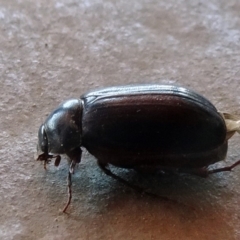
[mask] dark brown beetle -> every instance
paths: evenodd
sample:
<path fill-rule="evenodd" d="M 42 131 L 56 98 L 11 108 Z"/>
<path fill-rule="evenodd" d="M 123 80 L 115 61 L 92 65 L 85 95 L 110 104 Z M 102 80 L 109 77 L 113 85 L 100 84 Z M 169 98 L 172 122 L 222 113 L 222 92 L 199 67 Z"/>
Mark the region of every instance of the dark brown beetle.
<path fill-rule="evenodd" d="M 78 99 L 67 100 L 49 115 L 44 124 L 40 127 L 38 135 L 38 147 L 43 153 L 37 159 L 45 162 L 45 166 L 52 158 L 56 158 L 55 165 L 60 163 L 60 154 L 66 154 L 71 160 L 68 178 L 69 192 L 69 200 L 63 211 L 65 212 L 71 200 L 71 178 L 75 165 L 81 161 L 81 147 L 85 147 L 91 154 L 95 156 L 101 169 L 107 174 L 115 178 L 120 179 L 105 167 L 110 164 L 120 167 L 138 169 L 148 167 L 168 171 L 186 172 L 206 177 L 212 173 L 230 170 L 240 163 L 240 160 L 231 166 L 213 170 L 207 170 L 208 166 L 224 159 L 227 153 L 228 140 L 236 131 L 240 132 L 240 121 L 230 114 L 220 114 L 216 109 L 213 104 L 199 94 L 182 87 L 162 85 L 142 85 L 138 86 L 127 86 L 113 87 L 91 92 Z M 59 155 L 50 155 L 50 153 L 57 154 Z"/>

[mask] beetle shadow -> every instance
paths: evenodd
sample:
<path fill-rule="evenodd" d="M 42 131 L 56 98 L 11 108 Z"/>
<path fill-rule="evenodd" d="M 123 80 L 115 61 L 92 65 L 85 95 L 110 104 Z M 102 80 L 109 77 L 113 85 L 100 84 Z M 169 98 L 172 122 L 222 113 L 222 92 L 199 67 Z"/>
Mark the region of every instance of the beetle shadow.
<path fill-rule="evenodd" d="M 225 214 L 227 206 L 222 204 L 221 197 L 226 198 L 229 192 L 226 186 L 227 181 L 223 174 L 217 174 L 205 179 L 195 176 L 184 174 L 145 174 L 139 173 L 133 170 L 128 170 L 110 167 L 114 173 L 131 183 L 138 186 L 147 191 L 159 196 L 159 198 L 150 196 L 147 194 L 141 194 L 106 175 L 98 168 L 94 162 L 88 162 L 83 164 L 77 172 L 75 176 L 74 191 L 74 199 L 69 210 L 69 217 L 79 221 L 83 219 L 86 225 L 95 222 L 94 229 L 101 235 L 106 230 L 106 226 L 111 227 L 116 230 L 125 231 L 130 228 L 135 229 L 139 229 L 139 225 L 146 232 L 150 231 L 156 236 L 167 229 L 169 231 L 173 227 L 190 231 L 194 235 L 196 230 L 200 234 L 206 231 L 210 228 L 219 239 L 224 239 L 230 236 L 234 235 L 234 230 L 230 224 L 231 220 L 229 214 Z M 162 196 L 168 198 L 169 200 L 162 199 Z M 111 231 L 108 229 L 107 235 Z M 114 238 L 115 231 L 112 232 Z M 224 229 L 223 231 L 218 229 Z"/>
<path fill-rule="evenodd" d="M 186 174 L 173 174 L 169 173 L 165 174 L 157 173 L 141 173 L 134 170 L 124 169 L 118 168 L 111 166 L 111 171 L 131 184 L 141 188 L 144 192 L 148 192 L 152 194 L 142 194 L 134 189 L 130 188 L 106 175 L 97 165 L 95 161 L 88 161 L 84 160 L 76 170 L 73 176 L 73 206 L 77 202 L 82 201 L 88 205 L 92 206 L 95 204 L 104 210 L 104 206 L 122 198 L 123 201 L 130 197 L 131 198 L 143 199 L 151 201 L 171 207 L 189 208 L 190 210 L 197 209 L 202 206 L 203 208 L 214 205 L 217 206 L 218 202 L 218 196 L 222 194 L 228 194 L 227 183 L 230 173 L 222 173 L 214 174 L 205 179 L 197 176 Z M 49 197 L 56 199 L 56 196 L 51 196 L 54 192 L 56 195 L 59 190 L 61 195 L 67 192 L 67 183 L 66 183 L 68 164 L 62 163 L 57 170 L 53 165 L 43 178 L 46 182 L 51 181 L 56 191 L 52 192 L 49 192 Z"/>
<path fill-rule="evenodd" d="M 105 230 L 105 226 L 117 227 L 119 230 L 124 231 L 130 226 L 137 229 L 141 225 L 145 231 L 152 231 L 157 236 L 159 229 L 163 231 L 173 226 L 192 231 L 188 226 L 193 226 L 194 222 L 203 233 L 207 227 L 211 225 L 213 218 L 215 223 L 212 227 L 220 229 L 227 229 L 229 237 L 234 231 L 228 223 L 232 219 L 227 219 L 230 214 L 226 212 L 227 205 L 224 206 L 224 200 L 229 197 L 230 191 L 227 186 L 228 182 L 229 174 L 223 173 L 213 175 L 206 179 L 195 176 L 184 174 L 145 174 L 130 170 L 116 168 L 111 166 L 111 170 L 116 174 L 131 183 L 160 197 L 153 197 L 146 194 L 141 194 L 106 175 L 97 165 L 95 161 L 88 161 L 83 161 L 76 170 L 73 176 L 73 199 L 66 216 L 74 220 L 79 221 L 87 227 L 95 222 L 94 229 L 101 235 Z M 39 180 L 44 185 L 45 203 L 51 207 L 53 212 L 64 207 L 67 200 L 67 185 L 66 181 L 68 168 L 68 164 L 64 163 L 57 169 L 52 166 L 49 169 Z M 217 236 L 221 239 L 225 238 L 225 233 L 216 230 Z M 145 220 L 151 223 L 147 228 Z M 171 200 L 164 200 L 162 197 L 166 197 Z"/>
<path fill-rule="evenodd" d="M 217 199 L 219 195 L 228 193 L 226 186 L 228 184 L 226 179 L 229 174 L 223 173 L 219 173 L 206 178 L 202 178 L 197 176 L 186 174 L 165 174 L 153 173 L 149 174 L 145 173 L 140 173 L 133 170 L 129 170 L 117 168 L 111 166 L 111 170 L 118 176 L 122 178 L 131 184 L 136 186 L 149 194 L 141 194 L 133 189 L 128 187 L 103 173 L 95 164 L 86 163 L 83 170 L 79 170 L 75 177 L 76 179 L 81 178 L 81 184 L 76 183 L 75 190 L 78 194 L 80 191 L 91 198 L 93 195 L 95 200 L 92 203 L 99 201 L 107 201 L 111 203 L 121 198 L 135 197 L 152 201 L 157 203 L 162 202 L 164 205 L 175 206 L 182 208 L 189 208 L 190 210 L 197 209 L 201 206 L 208 208 L 218 204 Z"/>

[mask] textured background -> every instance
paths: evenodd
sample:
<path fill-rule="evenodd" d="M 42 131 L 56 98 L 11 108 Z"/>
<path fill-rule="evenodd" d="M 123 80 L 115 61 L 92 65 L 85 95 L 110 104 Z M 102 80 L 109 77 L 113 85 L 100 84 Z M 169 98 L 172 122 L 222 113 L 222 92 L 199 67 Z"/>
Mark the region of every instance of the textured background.
<path fill-rule="evenodd" d="M 166 196 L 185 204 L 185 206 L 140 195 L 106 176 L 99 170 L 93 157 L 84 151 L 83 159 L 74 177 L 74 192 L 73 201 L 68 214 L 63 214 L 59 211 L 67 200 L 66 189 L 67 161 L 63 161 L 58 169 L 50 165 L 47 172 L 40 163 L 34 161 L 38 128 L 48 113 L 62 101 L 71 97 L 77 97 L 89 90 L 105 86 L 132 83 L 167 83 L 187 86 L 204 95 L 214 103 L 219 110 L 240 114 L 239 76 L 240 58 L 240 2 L 236 0 L 198 0 L 134 0 L 105 1 L 97 0 L 0 0 L 0 129 L 0 239 L 126 239 L 185 239 L 240 239 L 240 197 L 240 168 L 236 168 L 234 172 L 217 174 L 206 179 L 190 176 L 160 176 L 144 177 L 133 172 L 114 169 L 116 173 L 135 183 L 160 195 Z M 240 157 L 239 136 L 235 136 L 230 142 L 227 165 Z"/>

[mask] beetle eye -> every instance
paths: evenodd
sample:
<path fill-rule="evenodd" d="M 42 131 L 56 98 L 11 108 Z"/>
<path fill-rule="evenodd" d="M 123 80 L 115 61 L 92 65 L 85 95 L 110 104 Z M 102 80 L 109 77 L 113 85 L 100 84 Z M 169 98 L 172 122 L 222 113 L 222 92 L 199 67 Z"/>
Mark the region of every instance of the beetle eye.
<path fill-rule="evenodd" d="M 47 136 L 46 134 L 44 125 L 41 125 L 39 129 L 38 136 L 38 142 L 37 151 L 41 151 L 45 153 L 48 153 L 48 141 Z"/>

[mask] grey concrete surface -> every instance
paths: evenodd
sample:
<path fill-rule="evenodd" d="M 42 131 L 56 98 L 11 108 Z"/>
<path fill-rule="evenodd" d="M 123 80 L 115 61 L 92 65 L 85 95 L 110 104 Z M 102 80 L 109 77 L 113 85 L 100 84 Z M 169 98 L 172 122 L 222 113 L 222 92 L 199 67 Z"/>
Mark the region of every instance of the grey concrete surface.
<path fill-rule="evenodd" d="M 180 203 L 166 202 L 139 194 L 104 175 L 97 166 L 94 158 L 85 151 L 82 160 L 73 179 L 73 201 L 66 215 L 60 211 L 67 199 L 66 189 L 67 162 L 65 158 L 58 169 L 51 164 L 46 172 L 40 163 L 34 160 L 38 128 L 49 112 L 65 99 L 76 97 L 92 89 L 107 86 L 134 83 L 160 83 L 177 84 L 189 87 L 209 98 L 220 110 L 240 115 L 239 75 L 240 63 L 240 2 L 236 0 L 184 0 L 121 0 L 117 1 L 111 0 L 0 0 L 0 140 L 0 239 L 39 239 L 43 240 L 72 239 L 132 239 L 143 240 L 158 239 L 165 240 L 172 239 L 187 240 L 214 239 L 225 240 L 240 239 L 240 166 L 231 173 L 220 173 L 205 179 L 186 175 L 146 176 L 115 168 L 114 172 L 134 183 L 157 194 L 176 200 Z M 239 136 L 235 136 L 231 141 L 226 162 L 219 163 L 217 166 L 227 165 L 240 158 Z"/>

